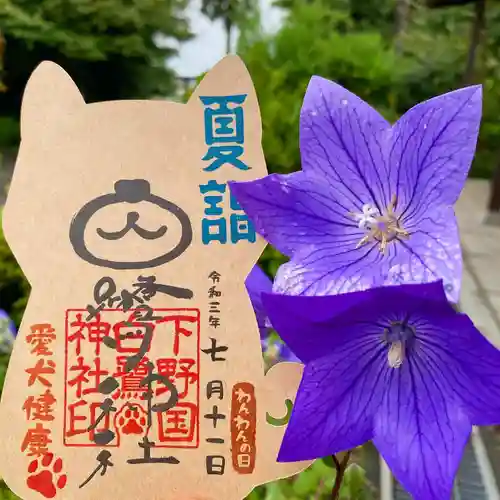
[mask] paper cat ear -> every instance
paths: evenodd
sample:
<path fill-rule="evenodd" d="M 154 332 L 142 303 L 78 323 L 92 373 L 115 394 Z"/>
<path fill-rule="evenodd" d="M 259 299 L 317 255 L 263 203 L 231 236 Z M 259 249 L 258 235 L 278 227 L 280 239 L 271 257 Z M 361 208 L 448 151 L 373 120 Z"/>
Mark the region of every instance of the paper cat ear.
<path fill-rule="evenodd" d="M 85 104 L 83 97 L 71 77 L 58 65 L 52 62 L 44 61 L 34 70 L 25 88 L 21 111 L 21 139 L 40 136 L 43 131 L 53 128 L 54 124 L 59 125 L 63 117 L 70 115 L 72 110 Z"/>
<path fill-rule="evenodd" d="M 188 104 L 198 106 L 202 103 L 199 98 L 206 96 L 223 96 L 246 95 L 244 103 L 246 110 L 246 133 L 252 140 L 260 143 L 262 134 L 261 117 L 256 92 L 250 75 L 243 61 L 237 55 L 229 55 L 225 57 L 206 74 L 193 93 L 189 100 Z"/>
<path fill-rule="evenodd" d="M 198 114 L 198 123 L 203 124 L 203 129 L 198 132 L 203 133 L 205 144 L 200 164 L 203 181 L 199 188 L 208 189 L 207 183 L 213 175 L 217 175 L 217 183 L 240 182 L 251 181 L 268 175 L 262 144 L 262 126 L 258 100 L 251 77 L 243 61 L 236 55 L 227 56 L 205 75 L 188 102 L 187 106 L 192 113 Z M 238 245 L 232 245 L 232 251 L 224 251 L 225 246 L 209 245 L 209 251 L 215 262 L 220 259 L 231 260 L 239 266 L 246 267 L 248 274 L 265 247 L 265 242 L 256 235 L 253 227 L 235 199 L 231 199 L 230 188 L 226 192 L 227 198 L 226 224 L 221 230 L 223 235 L 221 241 L 242 242 Z M 203 216 L 202 238 L 208 242 L 213 241 L 210 234 L 212 221 Z M 205 204 L 210 200 L 207 196 Z"/>

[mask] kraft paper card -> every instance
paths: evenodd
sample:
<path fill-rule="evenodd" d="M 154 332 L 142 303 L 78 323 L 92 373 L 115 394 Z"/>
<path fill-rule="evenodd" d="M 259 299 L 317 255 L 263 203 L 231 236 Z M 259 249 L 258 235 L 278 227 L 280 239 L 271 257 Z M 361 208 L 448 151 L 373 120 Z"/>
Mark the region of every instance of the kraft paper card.
<path fill-rule="evenodd" d="M 229 190 L 227 182 L 252 180 L 267 175 L 262 148 L 260 111 L 251 79 L 239 57 L 228 56 L 206 75 L 187 104 L 160 101 L 121 101 L 86 104 L 74 81 L 55 63 L 43 62 L 29 80 L 22 105 L 21 146 L 2 220 L 6 239 L 33 288 L 10 363 L 0 407 L 0 441 L 4 457 L 0 475 L 21 499 L 112 499 L 239 500 L 260 484 L 297 473 L 309 463 L 277 464 L 276 458 L 285 427 L 267 424 L 266 414 L 279 419 L 286 413 L 286 399 L 293 400 L 303 370 L 300 364 L 280 363 L 264 374 L 258 327 L 243 282 L 265 246 Z"/>

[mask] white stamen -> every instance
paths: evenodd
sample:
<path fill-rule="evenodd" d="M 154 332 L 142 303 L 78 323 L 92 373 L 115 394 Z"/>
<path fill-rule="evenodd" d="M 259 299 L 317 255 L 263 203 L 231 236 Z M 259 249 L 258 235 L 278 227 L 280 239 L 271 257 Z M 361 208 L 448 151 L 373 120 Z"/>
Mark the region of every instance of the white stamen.
<path fill-rule="evenodd" d="M 379 212 L 376 207 L 370 204 L 364 204 L 362 208 L 362 213 L 352 213 L 353 217 L 358 221 L 358 227 L 361 229 L 370 229 L 372 225 L 377 223 L 376 217 L 379 216 Z"/>
<path fill-rule="evenodd" d="M 358 221 L 358 227 L 368 232 L 358 242 L 356 249 L 368 243 L 375 241 L 379 243 L 379 248 L 382 254 L 384 254 L 389 243 L 396 240 L 408 238 L 410 235 L 400 224 L 398 217 L 394 211 L 396 207 L 397 197 L 393 194 L 391 201 L 382 214 L 381 214 L 377 208 L 370 204 L 364 204 L 362 208 L 362 213 L 354 213 L 350 212 L 349 215 Z"/>
<path fill-rule="evenodd" d="M 388 352 L 388 363 L 391 368 L 399 368 L 402 364 L 405 358 L 405 350 L 404 343 L 400 341 L 392 342 Z"/>

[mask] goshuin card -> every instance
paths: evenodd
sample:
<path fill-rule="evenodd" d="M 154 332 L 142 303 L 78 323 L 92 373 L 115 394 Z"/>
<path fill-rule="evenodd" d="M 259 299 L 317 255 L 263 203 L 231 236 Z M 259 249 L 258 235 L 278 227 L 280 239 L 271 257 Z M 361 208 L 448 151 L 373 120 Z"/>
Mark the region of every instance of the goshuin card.
<path fill-rule="evenodd" d="M 279 418 L 286 413 L 285 400 L 293 399 L 301 374 L 301 364 L 281 363 L 264 375 L 258 328 L 243 282 L 265 246 L 230 191 L 227 182 L 251 180 L 267 175 L 261 144 L 261 123 L 255 91 L 242 61 L 230 55 L 209 72 L 186 104 L 163 101 L 121 101 L 86 104 L 72 79 L 57 64 L 42 62 L 28 82 L 21 111 L 21 146 L 3 218 L 5 236 L 33 289 L 10 362 L 0 408 L 0 439 L 3 456 L 0 475 L 22 499 L 214 499 L 241 499 L 256 485 L 299 472 L 308 464 L 277 464 L 276 457 L 285 427 L 267 424 L 266 414 Z"/>

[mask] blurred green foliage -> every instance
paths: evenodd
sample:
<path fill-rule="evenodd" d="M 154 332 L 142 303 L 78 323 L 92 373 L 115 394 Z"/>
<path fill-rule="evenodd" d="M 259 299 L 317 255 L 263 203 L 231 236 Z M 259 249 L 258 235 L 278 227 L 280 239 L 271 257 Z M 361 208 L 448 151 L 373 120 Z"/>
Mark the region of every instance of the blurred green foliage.
<path fill-rule="evenodd" d="M 324 500 L 331 499 L 332 488 L 335 480 L 335 471 L 322 460 L 317 460 L 307 470 L 296 476 L 256 488 L 245 500 Z M 371 487 L 362 468 L 354 462 L 347 468 L 343 480 L 339 500 L 371 500 L 375 498 Z"/>
<path fill-rule="evenodd" d="M 391 102 L 393 82 L 398 77 L 394 72 L 396 66 L 392 50 L 386 46 L 381 35 L 377 31 L 345 32 L 351 23 L 348 12 L 329 10 L 314 4 L 299 4 L 292 11 L 281 30 L 274 36 L 265 36 L 249 45 L 241 45 L 240 52 L 251 73 L 260 103 L 263 123 L 263 143 L 269 170 L 282 173 L 296 170 L 300 165 L 299 148 L 299 117 L 303 96 L 311 75 L 316 74 L 335 80 L 374 104 L 388 116 L 394 118 Z"/>
<path fill-rule="evenodd" d="M 9 124 L 0 123 L 8 132 L 0 131 L 0 147 L 14 147 L 17 142 L 17 123 L 23 90 L 31 72 L 42 60 L 51 60 L 61 65 L 74 78 L 87 101 L 139 98 L 168 95 L 175 89 L 175 73 L 165 64 L 167 59 L 176 53 L 175 44 L 190 37 L 184 11 L 189 0 L 0 0 L 0 33 L 5 39 L 5 51 L 2 70 L 2 82 L 7 89 L 0 93 L 0 115 L 17 119 Z"/>
<path fill-rule="evenodd" d="M 1 226 L 0 229 L 0 309 L 5 310 L 11 317 L 18 328 L 26 305 L 30 288 L 28 283 L 10 250 L 5 240 Z M 0 364 L 0 381 L 3 385 L 2 369 Z"/>
<path fill-rule="evenodd" d="M 393 36 L 389 27 L 393 17 L 389 12 L 395 8 L 395 1 L 368 2 L 360 4 L 349 0 L 312 0 L 305 2 L 290 0 L 282 0 L 290 9 L 282 27 L 276 34 L 266 35 L 255 22 L 243 27 L 238 50 L 251 72 L 260 102 L 263 124 L 263 144 L 270 172 L 284 173 L 300 169 L 300 159 L 298 146 L 300 109 L 305 90 L 312 75 L 319 75 L 339 83 L 355 93 L 375 107 L 388 119 L 393 121 L 418 102 L 462 86 L 469 44 L 468 34 L 474 21 L 473 9 L 471 5 L 441 9 L 427 9 L 422 2 L 413 3 L 405 30 L 401 35 L 402 53 L 397 53 Z M 477 156 L 472 169 L 472 175 L 489 178 L 498 161 L 499 152 L 500 126 L 498 121 L 500 101 L 500 61 L 498 49 L 500 45 L 500 7 L 496 3 L 488 11 L 488 28 L 485 46 L 477 63 L 477 80 L 484 83 L 484 116 Z M 377 7 L 381 16 L 372 14 Z"/>
<path fill-rule="evenodd" d="M 19 500 L 19 498 L 15 494 L 10 491 L 3 481 L 0 481 L 0 500 Z"/>

